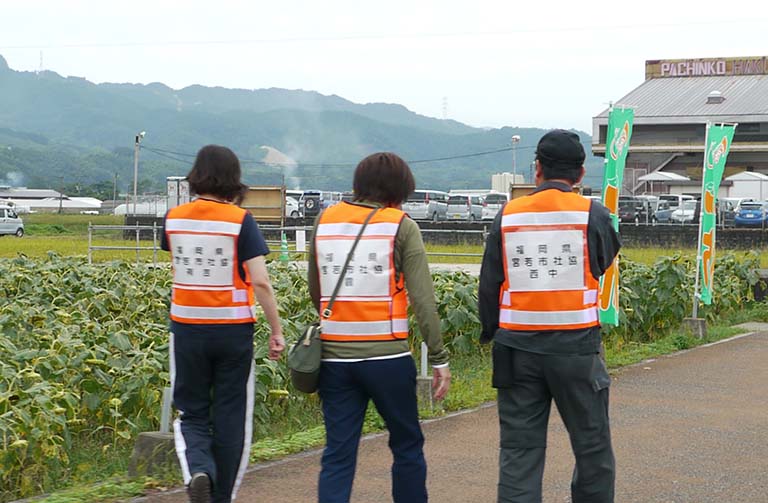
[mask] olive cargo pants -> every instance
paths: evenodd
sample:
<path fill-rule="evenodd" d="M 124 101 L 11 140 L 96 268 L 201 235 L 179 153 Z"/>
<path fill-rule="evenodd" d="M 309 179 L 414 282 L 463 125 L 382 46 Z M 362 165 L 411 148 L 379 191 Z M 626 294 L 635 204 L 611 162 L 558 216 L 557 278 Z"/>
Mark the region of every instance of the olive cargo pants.
<path fill-rule="evenodd" d="M 547 430 L 552 398 L 555 402 L 568 431 L 576 462 L 571 485 L 572 503 L 610 503 L 614 501 L 615 464 L 610 435 L 608 408 L 610 378 L 599 354 L 577 355 L 544 355 L 518 350 L 496 343 L 493 348 L 494 372 L 494 387 L 498 387 L 498 410 L 500 422 L 500 450 L 498 503 L 542 503 L 542 480 L 545 458 Z"/>

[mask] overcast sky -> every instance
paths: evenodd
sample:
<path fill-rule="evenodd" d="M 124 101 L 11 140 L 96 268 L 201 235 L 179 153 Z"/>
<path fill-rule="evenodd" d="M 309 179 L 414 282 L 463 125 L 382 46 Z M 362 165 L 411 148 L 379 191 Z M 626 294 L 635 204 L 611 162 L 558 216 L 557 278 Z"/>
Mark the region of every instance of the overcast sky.
<path fill-rule="evenodd" d="M 377 102 L 399 103 L 420 114 L 442 118 L 445 97 L 448 117 L 475 126 L 520 126 L 577 128 L 591 133 L 591 118 L 643 82 L 645 59 L 729 56 L 768 56 L 768 10 L 763 2 L 734 0 L 719 2 L 652 0 L 642 2 L 473 0 L 455 1 L 319 1 L 163 1 L 3 0 L 0 6 L 0 52 L 15 70 L 37 70 L 42 50 L 43 67 L 66 76 L 79 76 L 95 82 L 162 82 L 176 89 L 193 84 L 254 89 L 272 87 L 312 90 L 338 95 L 358 103 Z"/>

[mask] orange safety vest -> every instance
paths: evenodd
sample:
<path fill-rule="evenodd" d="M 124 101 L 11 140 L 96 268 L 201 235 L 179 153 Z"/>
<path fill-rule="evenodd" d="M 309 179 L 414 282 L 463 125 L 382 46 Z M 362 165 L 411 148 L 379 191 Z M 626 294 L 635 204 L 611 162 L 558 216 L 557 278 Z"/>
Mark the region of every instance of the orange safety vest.
<path fill-rule="evenodd" d="M 329 317 L 323 317 L 321 323 L 321 340 L 346 342 L 367 341 L 388 341 L 408 338 L 407 298 L 402 277 L 396 278 L 394 263 L 394 250 L 395 238 L 405 214 L 400 210 L 392 208 L 382 208 L 375 213 L 366 227 L 350 263 Z M 315 238 L 315 251 L 319 277 L 322 313 L 325 309 L 337 283 L 342 268 L 364 221 L 372 209 L 368 207 L 342 202 L 326 209 L 320 217 Z"/>
<path fill-rule="evenodd" d="M 238 239 L 246 211 L 233 205 L 199 199 L 193 202 L 177 206 L 169 211 L 166 218 L 165 229 L 172 259 L 173 279 L 172 298 L 170 316 L 173 321 L 190 324 L 232 324 L 252 322 L 256 321 L 254 295 L 247 269 L 245 280 L 240 276 L 238 264 Z"/>
<path fill-rule="evenodd" d="M 519 331 L 575 330 L 598 326 L 598 280 L 593 277 L 590 265 L 587 238 L 587 230 L 591 201 L 576 194 L 553 189 L 543 191 L 507 202 L 503 210 L 501 230 L 505 280 L 501 287 L 499 300 L 500 306 L 499 326 L 504 329 Z"/>

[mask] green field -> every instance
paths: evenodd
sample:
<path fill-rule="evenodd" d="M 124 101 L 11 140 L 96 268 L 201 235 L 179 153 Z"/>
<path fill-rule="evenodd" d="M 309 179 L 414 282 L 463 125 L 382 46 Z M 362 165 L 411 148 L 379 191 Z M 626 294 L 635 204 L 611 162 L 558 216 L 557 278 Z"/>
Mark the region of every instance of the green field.
<path fill-rule="evenodd" d="M 88 249 L 88 222 L 114 225 L 122 222 L 77 215 L 33 215 L 26 221 L 30 231 L 24 238 L 6 237 L 0 240 L 0 314 L 0 389 L 9 399 L 0 398 L 0 436 L 10 447 L 0 459 L 0 501 L 73 487 L 69 494 L 54 494 L 44 501 L 106 501 L 141 494 L 146 488 L 179 483 L 177 472 L 169 473 L 167 480 L 124 480 L 126 464 L 136 433 L 157 428 L 160 390 L 167 382 L 167 303 L 170 292 L 170 275 L 167 268 L 135 267 L 136 250 L 94 251 L 95 266 L 84 264 Z M 629 249 L 623 252 L 621 310 L 624 314 L 621 327 L 603 329 L 608 364 L 614 367 L 701 344 L 678 326 L 689 312 L 694 273 L 693 250 Z M 478 346 L 477 277 L 466 273 L 441 271 L 433 274 L 438 309 L 447 346 L 452 354 L 454 385 L 446 401 L 425 418 L 473 406 L 494 398 L 494 390 L 489 386 L 490 358 L 487 347 Z M 293 392 L 284 363 L 265 360 L 263 319 L 257 346 L 258 389 L 251 461 L 266 460 L 322 444 L 324 431 L 316 398 Z M 768 319 L 768 306 L 751 302 L 751 272 L 757 266 L 754 258 L 741 253 L 731 256 L 721 250 L 715 273 L 717 283 L 715 303 L 700 310 L 710 325 L 710 341 L 736 333 L 730 326 L 743 321 Z M 316 317 L 307 293 L 304 268 L 274 260 L 269 266 L 287 339 L 294 340 L 303 324 Z M 482 254 L 482 246 L 429 246 L 429 253 Z M 104 234 L 92 243 L 102 246 L 133 246 L 135 241 Z M 430 262 L 480 262 L 480 257 L 430 256 Z M 366 431 L 382 430 L 383 422 L 372 410 L 366 418 Z M 139 260 L 152 261 L 152 251 L 142 251 Z M 168 253 L 158 252 L 157 261 L 168 263 Z M 272 259 L 279 257 L 279 246 L 273 246 Z M 3 261 L 21 254 L 31 258 Z M 414 342 L 413 353 L 418 358 L 419 345 Z M 141 246 L 152 246 L 152 241 L 141 241 Z"/>
<path fill-rule="evenodd" d="M 88 225 L 122 225 L 125 217 L 108 215 L 33 214 L 24 216 L 26 235 L 20 239 L 9 236 L 0 239 L 0 258 L 12 258 L 22 254 L 32 258 L 42 258 L 53 252 L 61 256 L 88 256 Z M 99 250 L 93 252 L 93 261 L 98 262 L 114 260 L 137 260 L 135 239 L 122 239 L 121 231 L 95 231 L 93 237 L 93 246 L 130 247 L 132 250 Z M 426 244 L 430 263 L 457 263 L 480 264 L 483 250 L 482 245 L 442 245 Z M 622 251 L 622 257 L 636 262 L 651 265 L 660 257 L 678 255 L 692 259 L 696 252 L 692 247 L 683 249 L 645 248 L 627 248 Z M 139 261 L 152 261 L 154 256 L 152 250 L 142 250 L 138 255 Z M 768 253 L 760 250 L 761 267 L 768 267 Z M 276 243 L 269 243 L 273 251 L 272 258 L 277 257 L 280 246 Z M 159 261 L 167 261 L 169 256 L 164 252 L 158 250 L 157 257 Z M 140 243 L 140 247 L 152 247 L 152 240 L 145 240 Z M 305 255 L 292 255 L 292 259 L 305 259 Z M 294 250 L 294 242 L 289 244 L 289 250 Z M 720 253 L 730 251 L 718 247 Z"/>

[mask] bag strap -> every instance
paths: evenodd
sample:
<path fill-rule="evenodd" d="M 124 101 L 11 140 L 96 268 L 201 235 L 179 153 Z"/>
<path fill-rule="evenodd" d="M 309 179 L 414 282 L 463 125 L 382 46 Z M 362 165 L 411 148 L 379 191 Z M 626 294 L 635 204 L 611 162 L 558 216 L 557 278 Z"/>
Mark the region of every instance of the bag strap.
<path fill-rule="evenodd" d="M 363 223 L 357 236 L 347 257 L 332 295 L 326 307 L 322 313 L 322 317 L 329 319 L 332 313 L 332 308 L 340 289 L 346 273 L 347 268 L 352 259 L 355 250 L 367 225 L 374 215 L 380 208 L 374 208 L 367 216 Z"/>

